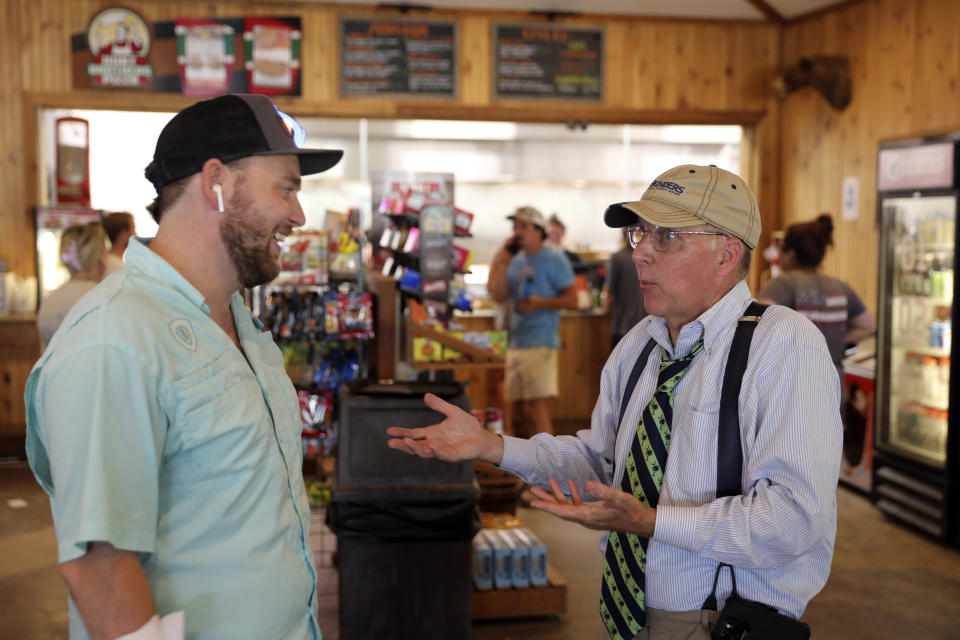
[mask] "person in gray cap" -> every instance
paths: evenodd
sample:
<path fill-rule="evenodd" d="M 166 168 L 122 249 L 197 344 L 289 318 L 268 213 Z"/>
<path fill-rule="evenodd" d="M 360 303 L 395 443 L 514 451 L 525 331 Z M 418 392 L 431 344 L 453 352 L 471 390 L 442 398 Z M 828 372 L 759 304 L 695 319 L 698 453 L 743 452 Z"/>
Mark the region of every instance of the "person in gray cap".
<path fill-rule="evenodd" d="M 305 220 L 298 198 L 302 175 L 322 172 L 340 161 L 341 151 L 300 148 L 302 128 L 262 95 L 227 95 L 189 105 L 163 128 L 145 174 L 159 194 L 150 209 L 160 226 L 153 241 L 130 240 L 124 269 L 92 291 L 73 308 L 30 375 L 25 393 L 28 417 L 27 452 L 34 474 L 51 497 L 60 566 L 70 594 L 70 638 L 157 638 L 183 614 L 188 638 L 321 638 L 316 616 L 316 576 L 309 539 L 310 512 L 302 476 L 299 406 L 278 348 L 245 306 L 240 289 L 268 282 L 278 275 L 281 241 Z"/>
<path fill-rule="evenodd" d="M 828 579 L 836 530 L 836 491 L 842 439 L 839 411 L 840 390 L 830 354 L 818 329 L 799 313 L 782 306 L 755 308 L 745 278 L 762 227 L 756 201 L 747 184 L 734 174 L 712 166 L 682 165 L 660 175 L 637 201 L 610 205 L 603 218 L 608 226 L 628 229 L 637 275 L 648 315 L 622 338 L 606 363 L 590 428 L 572 436 L 519 439 L 487 433 L 470 415 L 428 394 L 426 404 L 447 416 L 441 423 L 420 429 L 389 427 L 389 446 L 418 456 L 448 460 L 481 459 L 516 473 L 535 486 L 533 507 L 605 533 L 600 616 L 611 638 L 709 638 L 723 607 L 732 599 L 732 574 L 740 597 L 772 606 L 784 616 L 762 610 L 793 631 L 807 626 L 795 621 Z M 739 394 L 727 405 L 721 392 L 729 357 L 745 361 Z M 740 473 L 721 492 L 720 481 L 732 466 L 718 463 L 719 448 L 741 454 Z M 733 336 L 741 322 L 754 326 L 752 342 L 732 351 Z M 737 419 L 721 439 L 721 415 Z M 805 637 L 778 632 L 757 637 Z"/>
<path fill-rule="evenodd" d="M 506 218 L 513 222 L 513 233 L 498 250 L 492 261 L 487 288 L 496 303 L 513 302 L 513 311 L 511 316 L 503 391 L 505 400 L 512 406 L 505 414 L 504 430 L 511 435 L 531 436 L 536 433 L 553 434 L 548 403 L 558 392 L 559 310 L 575 309 L 577 302 L 573 271 L 567 258 L 558 250 L 546 245 L 547 232 L 543 214 L 533 207 L 525 206 L 517 209 Z"/>

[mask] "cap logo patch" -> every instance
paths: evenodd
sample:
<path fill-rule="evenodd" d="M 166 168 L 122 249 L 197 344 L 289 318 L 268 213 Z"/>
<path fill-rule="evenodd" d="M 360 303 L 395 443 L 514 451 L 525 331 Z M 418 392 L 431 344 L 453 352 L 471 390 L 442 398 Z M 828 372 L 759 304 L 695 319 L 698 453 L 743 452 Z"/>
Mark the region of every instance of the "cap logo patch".
<path fill-rule="evenodd" d="M 275 104 L 274 107 L 281 119 L 288 134 L 293 140 L 296 147 L 301 148 L 306 140 L 306 133 L 302 126 L 291 116 L 281 111 Z"/>
<path fill-rule="evenodd" d="M 667 191 L 677 196 L 681 195 L 684 191 L 684 187 L 674 182 L 667 181 L 655 180 L 650 185 L 649 189 L 654 190 L 662 190 Z"/>
<path fill-rule="evenodd" d="M 197 345 L 195 335 L 189 320 L 185 318 L 178 318 L 171 321 L 168 325 L 175 340 L 182 346 L 190 351 L 196 351 Z"/>

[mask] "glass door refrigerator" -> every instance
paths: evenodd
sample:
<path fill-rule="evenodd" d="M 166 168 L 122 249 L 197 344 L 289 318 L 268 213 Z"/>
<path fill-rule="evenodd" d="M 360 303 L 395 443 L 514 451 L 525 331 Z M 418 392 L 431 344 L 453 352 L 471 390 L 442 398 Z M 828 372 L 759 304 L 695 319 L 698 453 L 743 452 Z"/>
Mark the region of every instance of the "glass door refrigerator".
<path fill-rule="evenodd" d="M 956 137 L 882 144 L 878 158 L 878 204 L 880 248 L 879 313 L 875 445 L 872 500 L 883 512 L 949 544 L 957 543 L 960 505 L 957 415 L 951 408 L 957 392 L 951 365 L 953 348 L 952 325 L 956 318 L 955 295 L 958 144 Z"/>

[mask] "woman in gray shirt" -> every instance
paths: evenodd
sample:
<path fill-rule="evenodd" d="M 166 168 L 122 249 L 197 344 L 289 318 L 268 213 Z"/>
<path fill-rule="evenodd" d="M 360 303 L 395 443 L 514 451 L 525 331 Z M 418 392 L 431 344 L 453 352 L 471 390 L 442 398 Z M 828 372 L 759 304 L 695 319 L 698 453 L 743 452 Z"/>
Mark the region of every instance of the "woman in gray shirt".
<path fill-rule="evenodd" d="M 845 345 L 858 342 L 875 331 L 874 319 L 861 300 L 847 282 L 820 273 L 820 268 L 827 246 L 832 245 L 833 222 L 829 214 L 821 214 L 815 221 L 791 225 L 786 231 L 781 254 L 781 266 L 784 272 L 765 286 L 757 297 L 763 303 L 787 306 L 796 310 L 812 321 L 823 334 L 842 381 L 842 361 Z"/>

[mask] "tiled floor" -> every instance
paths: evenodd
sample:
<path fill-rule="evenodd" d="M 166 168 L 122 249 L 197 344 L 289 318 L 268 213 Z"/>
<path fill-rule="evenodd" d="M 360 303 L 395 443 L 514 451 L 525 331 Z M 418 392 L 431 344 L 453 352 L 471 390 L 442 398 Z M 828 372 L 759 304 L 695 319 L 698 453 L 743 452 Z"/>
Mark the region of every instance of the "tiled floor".
<path fill-rule="evenodd" d="M 815 640 L 848 640 L 907 637 L 913 640 L 960 639 L 960 552 L 940 546 L 887 520 L 861 496 L 842 488 L 838 491 L 839 520 L 835 559 L 826 589 L 810 603 L 804 618 L 812 627 Z M 23 462 L 0 463 L 0 638 L 39 640 L 66 638 L 66 595 L 55 561 L 55 544 L 48 503 Z M 567 610 L 562 616 L 473 623 L 470 636 L 472 640 L 544 639 L 555 640 L 599 640 L 603 635 L 595 605 L 599 589 L 600 557 L 596 549 L 597 533 L 526 508 L 517 514 L 546 542 L 551 562 L 567 582 Z M 331 560 L 337 539 L 322 525 L 323 511 L 314 514 L 312 542 L 318 567 L 319 616 L 326 640 L 340 640 L 337 618 L 337 572 Z M 431 603 L 424 603 L 423 611 L 411 615 L 429 614 Z"/>

